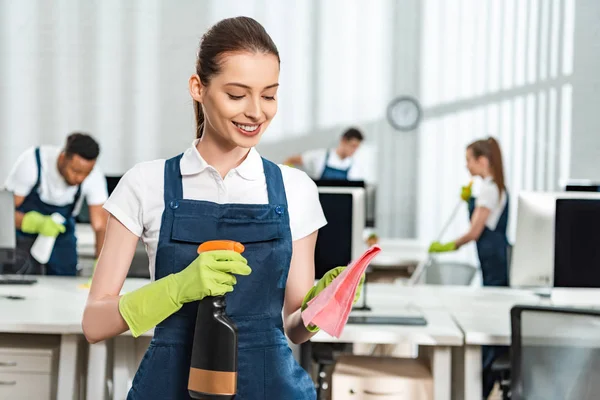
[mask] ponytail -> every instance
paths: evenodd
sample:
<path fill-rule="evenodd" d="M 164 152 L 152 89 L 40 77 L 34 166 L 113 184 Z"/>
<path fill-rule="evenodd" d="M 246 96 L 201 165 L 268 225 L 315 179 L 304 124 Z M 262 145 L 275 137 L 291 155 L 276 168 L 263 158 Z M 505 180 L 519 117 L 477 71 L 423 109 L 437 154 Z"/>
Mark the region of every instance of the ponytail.
<path fill-rule="evenodd" d="M 489 137 L 487 141 L 489 142 L 490 150 L 489 161 L 490 159 L 490 165 L 494 181 L 498 188 L 499 194 L 501 195 L 505 189 L 505 184 L 503 168 L 503 163 L 501 151 L 500 147 L 498 143 L 493 137 Z"/>
<path fill-rule="evenodd" d="M 194 100 L 194 108 L 196 123 L 196 138 L 198 139 L 202 137 L 203 128 L 204 122 L 204 115 L 203 113 L 202 106 L 198 101 Z"/>
<path fill-rule="evenodd" d="M 473 156 L 477 158 L 482 157 L 482 156 L 488 158 L 493 179 L 498 188 L 500 197 L 505 190 L 505 181 L 503 167 L 502 153 L 498 142 L 492 136 L 485 140 L 479 140 L 472 143 L 466 148 L 469 149 L 473 152 Z"/>

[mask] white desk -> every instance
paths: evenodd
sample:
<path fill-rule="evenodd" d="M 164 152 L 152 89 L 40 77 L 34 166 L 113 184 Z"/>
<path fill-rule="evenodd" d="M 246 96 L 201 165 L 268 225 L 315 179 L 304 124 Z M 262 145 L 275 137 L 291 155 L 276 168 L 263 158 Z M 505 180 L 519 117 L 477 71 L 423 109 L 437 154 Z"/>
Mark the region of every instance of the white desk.
<path fill-rule="evenodd" d="M 31 285 L 0 285 L 0 294 L 25 296 L 25 300 L 14 300 L 0 299 L 0 332 L 20 334 L 24 333 L 35 334 L 60 335 L 60 350 L 58 374 L 57 399 L 74 399 L 78 398 L 76 391 L 76 375 L 78 356 L 78 347 L 82 338 L 81 317 L 88 291 L 78 289 L 76 284 L 85 282 L 86 279 L 38 277 L 38 283 Z"/>
<path fill-rule="evenodd" d="M 312 341 L 342 341 L 358 343 L 398 343 L 410 341 L 433 349 L 433 374 L 440 388 L 449 386 L 450 349 L 460 349 L 465 359 L 463 383 L 466 390 L 464 399 L 480 398 L 481 388 L 481 369 L 480 345 L 510 345 L 510 308 L 516 304 L 548 304 L 549 300 L 534 295 L 532 291 L 503 288 L 447 287 L 431 286 L 406 287 L 399 284 L 369 284 L 368 303 L 378 315 L 401 312 L 403 307 L 412 306 L 421 309 L 429 323 L 426 327 L 408 326 L 371 326 L 347 325 L 341 339 L 334 339 L 321 332 Z M 76 399 L 76 369 L 79 344 L 83 342 L 81 321 L 88 290 L 79 288 L 88 278 L 38 277 L 38 284 L 16 286 L 0 285 L 0 295 L 23 295 L 25 300 L 10 300 L 0 297 L 0 333 L 28 333 L 60 336 L 58 399 Z M 128 387 L 128 378 L 136 369 L 135 352 L 129 344 L 138 343 L 126 332 L 114 340 L 115 360 L 113 371 L 113 397 L 122 399 Z M 90 347 L 87 391 L 89 400 L 103 398 L 106 388 L 105 366 L 109 347 L 105 341 Z M 576 296 L 577 304 L 600 305 L 600 290 L 560 289 L 560 305 L 569 305 L 569 290 Z M 123 291 L 130 291 L 149 283 L 144 279 L 126 279 Z M 443 393 L 441 398 L 451 398 L 448 391 Z"/>
<path fill-rule="evenodd" d="M 464 347 L 454 349 L 452 357 L 453 391 L 453 399 L 481 399 L 481 345 L 510 345 L 510 309 L 516 304 L 541 304 L 544 300 L 531 291 L 506 288 L 422 285 L 405 287 L 399 285 L 373 284 L 368 291 L 368 304 L 372 306 L 380 304 L 393 304 L 401 307 L 410 305 L 426 310 L 442 310 L 451 315 L 464 336 Z"/>
<path fill-rule="evenodd" d="M 57 335 L 61 337 L 58 373 L 57 399 L 76 399 L 80 396 L 76 393 L 77 383 L 78 348 L 84 339 L 81 324 L 83 312 L 89 291 L 78 286 L 85 283 L 89 278 L 77 277 L 59 277 L 37 276 L 38 282 L 32 285 L 0 285 L 0 295 L 18 295 L 26 298 L 22 300 L 10 300 L 0 297 L 0 333 Z M 131 290 L 146 283 L 146 279 L 128 279 L 124 286 L 124 290 Z M 89 396 L 96 387 L 88 385 L 87 391 Z M 97 349 L 92 345 L 89 350 L 93 352 Z M 93 369 L 87 374 L 94 373 Z M 102 345 L 97 348 L 102 350 Z"/>
<path fill-rule="evenodd" d="M 408 342 L 416 345 L 430 347 L 432 351 L 430 361 L 434 384 L 434 400 L 450 400 L 452 391 L 451 371 L 452 367 L 451 356 L 451 347 L 463 347 L 463 337 L 462 333 L 455 323 L 450 314 L 442 310 L 423 310 L 422 314 L 427 319 L 427 326 L 396 326 L 374 325 L 361 325 L 349 324 L 345 327 L 341 337 L 336 339 L 321 331 L 310 340 L 314 342 L 335 342 L 381 344 L 399 344 Z M 353 312 L 353 315 L 367 314 L 372 315 L 403 315 L 403 308 L 389 305 L 375 307 L 369 312 Z"/>

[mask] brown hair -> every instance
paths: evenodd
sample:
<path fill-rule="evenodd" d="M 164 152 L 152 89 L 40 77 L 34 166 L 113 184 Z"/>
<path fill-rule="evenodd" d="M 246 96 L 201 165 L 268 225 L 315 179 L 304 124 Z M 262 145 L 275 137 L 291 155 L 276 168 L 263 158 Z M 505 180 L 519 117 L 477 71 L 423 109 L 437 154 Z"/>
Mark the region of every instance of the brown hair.
<path fill-rule="evenodd" d="M 262 25 L 252 18 L 246 17 L 236 17 L 222 20 L 211 27 L 201 38 L 196 65 L 196 72 L 204 86 L 208 85 L 212 77 L 220 72 L 221 63 L 226 53 L 240 52 L 265 53 L 275 55 L 280 62 L 279 54 L 276 46 Z M 196 119 L 196 137 L 201 138 L 204 122 L 204 116 L 201 104 L 194 100 L 194 108 Z"/>
<path fill-rule="evenodd" d="M 502 156 L 500 147 L 498 143 L 493 137 L 489 137 L 488 139 L 480 140 L 474 142 L 468 145 L 467 149 L 472 151 L 474 158 L 485 157 L 489 160 L 490 169 L 492 173 L 493 179 L 498 188 L 500 196 L 505 189 L 505 185 Z"/>

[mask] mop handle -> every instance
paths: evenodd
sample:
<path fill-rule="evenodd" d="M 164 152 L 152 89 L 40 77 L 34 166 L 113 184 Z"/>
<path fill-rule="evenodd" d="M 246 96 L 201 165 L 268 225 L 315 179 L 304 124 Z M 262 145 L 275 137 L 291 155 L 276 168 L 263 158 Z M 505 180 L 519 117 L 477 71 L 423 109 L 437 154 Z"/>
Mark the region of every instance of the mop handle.
<path fill-rule="evenodd" d="M 451 224 L 455 218 L 464 200 L 460 199 L 459 200 L 455 206 L 453 211 L 440 232 L 439 233 L 437 237 L 437 241 L 439 242 L 443 239 L 442 238 Z"/>

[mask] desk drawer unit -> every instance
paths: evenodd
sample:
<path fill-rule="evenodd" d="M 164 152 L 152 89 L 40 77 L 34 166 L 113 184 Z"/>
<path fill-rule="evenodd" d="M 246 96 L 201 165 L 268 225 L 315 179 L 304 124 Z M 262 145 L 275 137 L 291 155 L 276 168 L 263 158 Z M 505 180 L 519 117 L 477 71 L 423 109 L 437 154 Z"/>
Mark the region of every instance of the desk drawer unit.
<path fill-rule="evenodd" d="M 52 374 L 52 351 L 47 349 L 18 349 L 4 348 L 0 347 L 0 373 L 28 372 Z"/>
<path fill-rule="evenodd" d="M 433 383 L 430 371 L 419 360 L 381 357 L 351 356 L 344 355 L 338 358 L 332 376 L 332 400 L 433 400 Z"/>
<path fill-rule="evenodd" d="M 50 400 L 53 398 L 52 393 L 52 375 L 48 374 L 24 373 L 0 373 L 0 399 L 10 399 L 19 400 L 23 399 Z"/>
<path fill-rule="evenodd" d="M 58 348 L 53 341 L 41 336 L 19 335 L 3 335 L 0 339 L 0 399 L 30 399 L 55 400 Z"/>

